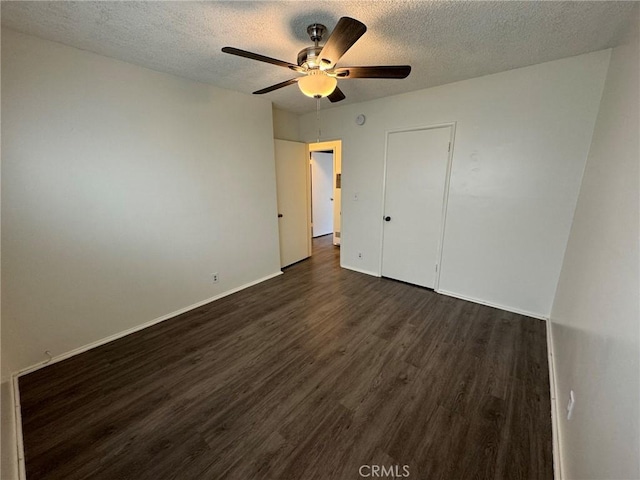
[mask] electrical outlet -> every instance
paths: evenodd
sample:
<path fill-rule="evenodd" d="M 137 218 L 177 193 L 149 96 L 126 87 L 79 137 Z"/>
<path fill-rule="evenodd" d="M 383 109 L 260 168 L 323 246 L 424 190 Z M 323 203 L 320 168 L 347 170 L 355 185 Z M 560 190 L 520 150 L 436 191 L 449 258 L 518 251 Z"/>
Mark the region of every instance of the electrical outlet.
<path fill-rule="evenodd" d="M 575 396 L 573 390 L 571 390 L 570 393 L 570 398 L 567 407 L 567 420 L 571 420 L 573 412 L 573 410 L 575 406 Z"/>
<path fill-rule="evenodd" d="M 361 259 L 362 259 L 362 252 L 358 252 L 358 258 Z"/>
<path fill-rule="evenodd" d="M 216 272 L 211 274 L 212 278 L 212 283 L 218 283 L 219 281 L 219 274 Z"/>

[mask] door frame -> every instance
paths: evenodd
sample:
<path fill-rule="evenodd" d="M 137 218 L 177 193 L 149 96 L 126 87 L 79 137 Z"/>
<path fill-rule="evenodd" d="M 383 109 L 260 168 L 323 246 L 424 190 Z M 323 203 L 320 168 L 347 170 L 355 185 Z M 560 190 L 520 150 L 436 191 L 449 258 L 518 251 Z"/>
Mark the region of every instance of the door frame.
<path fill-rule="evenodd" d="M 423 126 L 417 126 L 386 130 L 385 133 L 385 144 L 382 189 L 382 199 L 380 215 L 379 214 L 381 231 L 380 240 L 380 252 L 378 270 L 380 278 L 382 275 L 383 253 L 384 239 L 384 223 L 385 207 L 386 203 L 388 147 L 389 138 L 390 134 L 442 128 L 450 128 L 450 146 L 448 154 L 445 179 L 442 207 L 442 215 L 436 260 L 436 274 L 435 278 L 434 291 L 438 292 L 442 267 L 442 257 L 449 193 L 451 172 L 456 128 L 457 121 Z"/>
<path fill-rule="evenodd" d="M 336 195 L 335 178 L 337 174 L 342 175 L 342 139 L 336 139 L 319 142 L 312 142 L 307 144 L 307 158 L 311 161 L 310 156 L 311 152 L 329 150 L 333 150 L 333 181 L 334 189 L 333 193 L 334 197 L 334 212 L 333 243 L 337 245 L 341 245 L 342 229 L 342 218 L 341 214 L 342 206 L 342 186 L 340 190 L 340 205 L 337 209 Z M 312 215 L 311 208 L 311 179 L 309 178 L 308 198 L 309 218 L 309 230 L 310 234 L 309 249 L 311 252 L 311 219 Z M 336 243 L 336 232 L 338 232 L 340 241 Z M 336 231 L 336 225 L 338 228 Z"/>

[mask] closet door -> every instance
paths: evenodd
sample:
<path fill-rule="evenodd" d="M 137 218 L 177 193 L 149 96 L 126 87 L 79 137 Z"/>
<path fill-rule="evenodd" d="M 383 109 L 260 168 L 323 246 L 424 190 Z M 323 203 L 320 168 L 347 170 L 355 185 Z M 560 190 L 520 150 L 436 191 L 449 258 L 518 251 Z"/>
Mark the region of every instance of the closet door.
<path fill-rule="evenodd" d="M 452 126 L 388 133 L 385 175 L 385 187 L 383 233 L 382 272 L 383 276 L 430 288 L 435 287 L 442 227 L 444 199 Z"/>

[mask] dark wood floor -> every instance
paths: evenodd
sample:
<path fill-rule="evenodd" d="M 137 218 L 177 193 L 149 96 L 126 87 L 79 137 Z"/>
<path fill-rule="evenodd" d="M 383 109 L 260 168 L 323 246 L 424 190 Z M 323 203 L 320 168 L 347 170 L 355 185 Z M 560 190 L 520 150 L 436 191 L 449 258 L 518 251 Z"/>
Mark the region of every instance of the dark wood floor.
<path fill-rule="evenodd" d="M 20 378 L 27 479 L 49 479 L 199 479 L 360 479 L 360 465 L 401 466 L 407 465 L 411 479 L 553 479 L 549 389 L 544 322 L 436 294 L 424 289 L 339 269 L 337 248 L 330 245 L 331 237 L 315 239 L 313 258 L 288 268 L 283 275 L 137 333 Z"/>

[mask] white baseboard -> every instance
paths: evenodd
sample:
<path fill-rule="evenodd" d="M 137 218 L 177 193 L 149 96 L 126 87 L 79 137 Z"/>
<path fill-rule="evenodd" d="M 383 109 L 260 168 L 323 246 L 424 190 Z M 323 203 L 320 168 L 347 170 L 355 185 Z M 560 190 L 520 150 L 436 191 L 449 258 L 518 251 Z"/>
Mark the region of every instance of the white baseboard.
<path fill-rule="evenodd" d="M 19 388 L 19 377 L 71 357 L 157 324 L 224 297 L 281 275 L 284 272 L 280 271 L 248 283 L 150 321 L 67 352 L 56 356 L 49 360 L 32 366 L 13 374 L 11 380 L 13 392 L 13 409 L 15 417 L 16 450 L 19 480 L 26 480 Z M 460 295 L 439 289 L 437 293 L 469 301 L 547 321 L 547 342 L 551 399 L 554 476 L 555 480 L 563 480 L 560 451 L 558 423 L 558 415 L 559 409 L 557 401 L 555 377 L 555 372 L 551 323 L 548 318 L 540 315 Z M 342 268 L 371 276 L 380 277 L 378 273 L 368 271 L 348 266 L 341 265 Z"/>
<path fill-rule="evenodd" d="M 2 437 L 1 441 L 2 451 L 2 461 L 0 473 L 0 478 L 8 480 L 16 480 L 24 478 L 19 473 L 19 461 L 20 455 L 18 441 L 18 435 L 16 429 L 19 414 L 16 410 L 14 383 L 13 376 L 1 383 L 1 391 L 2 397 L 0 401 L 2 408 Z"/>
<path fill-rule="evenodd" d="M 552 330 L 552 321 L 549 319 L 546 324 L 549 377 L 550 386 L 551 408 L 552 435 L 554 476 L 555 480 L 562 480 L 564 476 L 562 469 L 562 461 L 559 431 L 560 412 L 562 411 L 559 405 L 559 400 L 557 392 L 555 369 L 555 360 Z"/>
<path fill-rule="evenodd" d="M 439 289 L 435 291 L 437 293 L 456 298 L 488 306 L 502 310 L 526 316 L 538 319 L 547 321 L 549 317 L 540 314 L 531 312 L 486 301 L 475 298 L 469 297 L 452 292 L 444 290 Z"/>
<path fill-rule="evenodd" d="M 15 377 L 19 377 L 40 369 L 44 367 L 61 361 L 131 334 L 172 318 L 209 303 L 278 276 L 282 274 L 282 270 L 275 273 L 256 280 L 224 292 L 215 296 L 196 303 L 155 319 L 90 343 L 72 350 L 55 356 L 50 359 L 31 366 L 21 370 L 14 374 Z"/>
<path fill-rule="evenodd" d="M 357 268 L 354 267 L 341 264 L 341 268 L 368 275 L 377 277 L 381 277 L 381 275 L 375 272 L 373 272 Z"/>
<path fill-rule="evenodd" d="M 61 361 L 110 342 L 126 336 L 172 318 L 209 303 L 270 279 L 282 274 L 284 272 L 280 271 L 275 273 L 232 289 L 215 296 L 183 308 L 163 316 L 137 326 L 80 347 L 54 357 L 47 361 L 32 366 L 13 374 L 11 382 L 13 393 L 12 397 L 13 403 L 12 407 L 14 414 L 15 423 L 16 451 L 19 480 L 26 480 L 26 472 L 24 456 L 24 446 L 23 441 L 19 384 L 19 377 L 37 370 L 44 367 Z"/>
<path fill-rule="evenodd" d="M 18 374 L 12 376 L 12 395 L 15 426 L 16 446 L 17 464 L 18 476 L 19 480 L 26 480 L 26 471 L 24 451 L 23 434 L 22 430 L 21 407 L 19 389 Z"/>
<path fill-rule="evenodd" d="M 557 393 L 555 370 L 555 359 L 553 346 L 552 327 L 552 323 L 549 317 L 538 314 L 500 305 L 442 290 L 436 290 L 437 293 L 488 306 L 542 320 L 546 321 L 546 336 L 548 356 L 548 363 L 550 391 L 553 456 L 554 480 L 562 480 L 564 477 L 562 469 L 560 440 L 559 431 L 559 412 L 562 411 L 558 403 L 559 399 Z"/>

